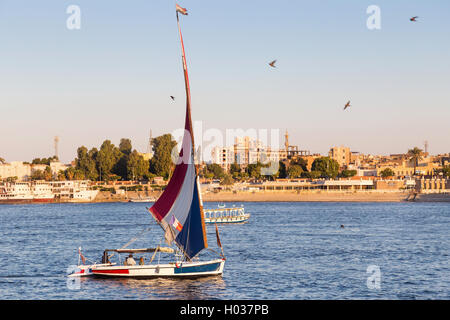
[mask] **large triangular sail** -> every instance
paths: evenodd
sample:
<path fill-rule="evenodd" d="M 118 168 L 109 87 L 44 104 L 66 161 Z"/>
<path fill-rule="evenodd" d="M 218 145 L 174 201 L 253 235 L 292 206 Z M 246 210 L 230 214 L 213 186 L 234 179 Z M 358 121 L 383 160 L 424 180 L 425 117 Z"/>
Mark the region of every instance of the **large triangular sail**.
<path fill-rule="evenodd" d="M 198 178 L 198 174 L 194 158 L 195 151 L 192 124 L 191 115 L 191 102 L 190 91 L 184 45 L 179 22 L 178 12 L 184 13 L 179 11 L 177 6 L 177 20 L 181 45 L 186 94 L 186 107 L 185 130 L 178 161 L 176 165 L 172 176 L 168 184 L 163 193 L 155 203 L 149 210 L 165 231 L 166 240 L 170 243 L 174 241 L 183 252 L 188 259 L 192 259 L 196 255 L 202 250 L 208 247 L 204 220 L 203 209 Z"/>

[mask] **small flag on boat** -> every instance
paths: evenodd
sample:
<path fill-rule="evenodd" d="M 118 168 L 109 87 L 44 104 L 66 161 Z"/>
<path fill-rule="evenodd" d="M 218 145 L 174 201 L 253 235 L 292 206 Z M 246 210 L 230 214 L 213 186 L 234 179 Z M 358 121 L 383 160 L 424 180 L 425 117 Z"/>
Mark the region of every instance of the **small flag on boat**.
<path fill-rule="evenodd" d="M 85 258 L 81 252 L 81 247 L 79 247 L 78 252 L 79 250 L 79 255 L 81 259 L 83 264 L 87 263 L 86 262 L 86 259 Z"/>
<path fill-rule="evenodd" d="M 188 15 L 187 10 L 188 9 L 183 8 L 177 4 L 176 5 L 176 11 L 184 15 Z"/>
<path fill-rule="evenodd" d="M 218 228 L 216 223 L 215 225 L 216 233 L 217 243 L 220 248 L 222 248 L 221 242 L 220 240 Z"/>
<path fill-rule="evenodd" d="M 175 216 L 172 216 L 171 220 L 170 222 L 173 227 L 177 230 L 181 232 L 181 231 L 183 227 L 183 226 L 178 220 Z"/>
<path fill-rule="evenodd" d="M 221 255 L 224 260 L 225 260 L 225 258 L 223 248 L 221 244 L 220 237 L 219 238 L 219 233 L 217 225 L 217 222 L 215 225 L 216 233 L 217 243 L 221 250 Z"/>

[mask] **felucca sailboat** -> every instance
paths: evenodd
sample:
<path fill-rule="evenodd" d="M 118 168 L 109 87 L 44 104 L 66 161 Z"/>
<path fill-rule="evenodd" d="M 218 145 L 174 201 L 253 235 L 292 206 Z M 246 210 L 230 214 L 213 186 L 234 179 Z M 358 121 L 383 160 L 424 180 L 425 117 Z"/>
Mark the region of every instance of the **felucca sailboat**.
<path fill-rule="evenodd" d="M 93 275 L 108 277 L 134 277 L 138 278 L 159 277 L 193 277 L 219 275 L 223 273 L 225 258 L 223 254 L 216 253 L 218 257 L 201 262 L 197 255 L 208 247 L 202 200 L 197 168 L 194 159 L 195 150 L 191 116 L 191 99 L 184 44 L 180 26 L 179 13 L 187 16 L 187 10 L 176 4 L 176 13 L 182 52 L 182 61 L 184 73 L 186 96 L 187 101 L 186 105 L 185 130 L 179 157 L 172 176 L 163 193 L 149 210 L 163 230 L 165 239 L 168 244 L 176 244 L 178 251 L 168 247 L 162 247 L 138 249 L 115 249 L 105 250 L 103 265 L 93 265 L 89 268 Z M 138 264 L 132 259 L 123 264 L 116 264 L 110 263 L 109 258 L 117 253 L 129 255 L 151 253 L 151 258 L 149 263 L 143 258 Z M 153 263 L 157 253 L 175 253 L 173 262 L 161 263 Z M 217 244 L 221 247 L 217 226 L 216 227 Z"/>

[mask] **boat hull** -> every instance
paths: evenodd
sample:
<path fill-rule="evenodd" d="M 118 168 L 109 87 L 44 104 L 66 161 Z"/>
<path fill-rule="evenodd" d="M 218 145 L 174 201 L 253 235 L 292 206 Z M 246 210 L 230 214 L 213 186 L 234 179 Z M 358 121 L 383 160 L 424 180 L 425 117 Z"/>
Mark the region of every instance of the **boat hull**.
<path fill-rule="evenodd" d="M 77 269 L 74 270 L 73 273 L 69 274 L 68 277 L 81 277 L 90 276 L 93 274 L 92 271 L 91 266 L 80 265 L 82 266 L 77 266 Z"/>
<path fill-rule="evenodd" d="M 165 277 L 172 278 L 177 277 L 190 278 L 221 275 L 223 272 L 225 260 L 221 259 L 202 262 L 185 262 L 154 265 L 116 266 L 100 267 L 100 266 L 91 268 L 92 274 L 97 277 L 141 278 L 141 279 L 148 278 Z"/>
<path fill-rule="evenodd" d="M 230 208 L 208 209 L 204 210 L 204 217 L 205 223 L 214 224 L 240 224 L 248 222 L 250 215 L 249 213 L 245 213 L 244 208 L 240 207 L 241 208 Z"/>
<path fill-rule="evenodd" d="M 93 275 L 92 268 L 100 266 L 111 266 L 114 264 L 95 264 L 93 265 L 80 265 L 76 266 L 76 268 L 71 271 L 73 272 L 69 274 L 68 277 L 82 277 L 91 276 Z"/>
<path fill-rule="evenodd" d="M 216 223 L 219 224 L 230 224 L 235 223 L 239 224 L 240 223 L 244 223 L 248 222 L 249 218 L 250 218 L 250 214 L 246 214 L 242 216 L 233 217 L 213 218 L 205 218 L 205 223 L 212 224 Z"/>
<path fill-rule="evenodd" d="M 22 204 L 31 203 L 34 201 L 31 199 L 1 199 L 0 202 L 0 204 Z"/>
<path fill-rule="evenodd" d="M 54 202 L 54 198 L 36 198 L 31 201 L 34 203 L 50 203 Z"/>
<path fill-rule="evenodd" d="M 2 199 L 0 200 L 0 204 L 21 204 L 40 203 L 50 203 L 54 202 L 54 198 L 36 198 L 34 199 Z"/>

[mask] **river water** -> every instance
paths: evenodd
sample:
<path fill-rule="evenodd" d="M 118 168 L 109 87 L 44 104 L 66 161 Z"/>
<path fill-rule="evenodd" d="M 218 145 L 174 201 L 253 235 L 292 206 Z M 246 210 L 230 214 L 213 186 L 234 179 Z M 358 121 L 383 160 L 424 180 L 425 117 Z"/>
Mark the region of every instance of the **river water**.
<path fill-rule="evenodd" d="M 197 280 L 163 279 L 142 280 L 85 278 L 75 285 L 65 276 L 69 267 L 78 262 L 77 251 L 80 246 L 86 257 L 99 261 L 104 248 L 120 248 L 130 240 L 149 228 L 131 247 L 150 247 L 160 243 L 162 231 L 145 208 L 149 204 L 141 203 L 50 204 L 26 205 L 0 205 L 0 299 L 103 299 L 253 299 L 257 300 L 338 299 L 450 299 L 450 205 L 443 203 L 264 203 L 244 203 L 246 212 L 251 213 L 250 221 L 243 225 L 219 225 L 221 240 L 227 259 L 223 276 Z M 217 250 L 214 228 L 208 225 L 209 246 Z M 205 203 L 205 207 L 217 208 L 217 203 Z M 229 203 L 227 207 L 243 205 L 241 203 Z"/>

